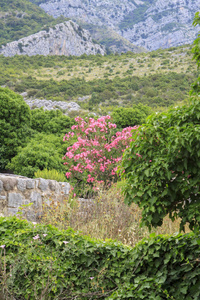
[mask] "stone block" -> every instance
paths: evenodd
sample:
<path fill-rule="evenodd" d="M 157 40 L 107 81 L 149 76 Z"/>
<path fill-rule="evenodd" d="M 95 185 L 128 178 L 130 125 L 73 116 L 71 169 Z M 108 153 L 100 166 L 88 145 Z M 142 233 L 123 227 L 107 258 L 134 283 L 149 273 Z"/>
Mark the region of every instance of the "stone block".
<path fill-rule="evenodd" d="M 20 190 L 22 192 L 26 190 L 26 180 L 24 179 L 18 179 L 17 187 L 19 191 Z"/>
<path fill-rule="evenodd" d="M 57 181 L 53 180 L 49 180 L 49 187 L 51 191 L 55 191 L 57 187 Z"/>
<path fill-rule="evenodd" d="M 41 194 L 38 192 L 33 191 L 31 194 L 30 201 L 31 202 L 33 203 L 34 208 L 41 209 L 42 207 L 42 201 Z"/>
<path fill-rule="evenodd" d="M 7 214 L 9 215 L 13 215 L 11 216 L 16 215 L 17 215 L 18 211 L 18 210 L 19 209 L 15 208 L 8 207 L 7 210 Z"/>
<path fill-rule="evenodd" d="M 34 189 L 35 187 L 35 180 L 31 179 L 27 179 L 29 180 L 26 180 L 26 188 L 29 189 Z"/>
<path fill-rule="evenodd" d="M 61 190 L 62 191 L 64 195 L 69 195 L 70 188 L 70 184 L 66 182 L 60 182 Z"/>
<path fill-rule="evenodd" d="M 22 205 L 22 197 L 20 193 L 9 193 L 8 196 L 8 207 L 18 207 Z"/>
<path fill-rule="evenodd" d="M 39 181 L 39 189 L 43 191 L 44 191 L 48 190 L 49 182 L 49 180 L 44 179 L 40 178 Z"/>
<path fill-rule="evenodd" d="M 6 177 L 1 179 L 3 182 L 3 184 L 4 190 L 8 191 L 13 190 L 17 183 L 17 179 L 16 178 L 12 178 L 4 176 Z"/>

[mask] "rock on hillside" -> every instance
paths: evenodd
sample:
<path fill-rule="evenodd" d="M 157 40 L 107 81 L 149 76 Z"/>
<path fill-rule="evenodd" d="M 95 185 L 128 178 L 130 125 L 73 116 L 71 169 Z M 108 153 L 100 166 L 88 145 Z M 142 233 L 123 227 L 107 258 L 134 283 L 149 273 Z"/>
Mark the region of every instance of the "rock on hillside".
<path fill-rule="evenodd" d="M 132 3 L 134 1 L 126 0 L 121 1 L 117 0 L 51 0 L 49 1 L 47 0 L 46 3 L 43 3 L 39 6 L 46 12 L 56 18 L 61 15 L 66 16 L 70 18 L 83 21 L 87 23 L 99 25 L 99 26 L 106 25 L 114 29 L 126 16 L 129 13 L 135 9 L 136 5 Z"/>
<path fill-rule="evenodd" d="M 196 36 L 199 29 L 198 27 L 194 28 L 192 24 L 195 12 L 199 10 L 200 6 L 200 0 L 126 0 L 120 1 L 118 0 L 47 0 L 39 5 L 49 14 L 56 18 L 57 17 L 63 15 L 79 22 L 84 22 L 100 26 L 105 25 L 110 28 L 111 28 L 135 45 L 144 47 L 151 51 L 161 47 L 164 48 L 192 43 Z"/>
<path fill-rule="evenodd" d="M 128 28 L 121 31 L 122 36 L 137 45 L 142 46 L 150 50 L 161 48 L 167 48 L 175 46 L 179 46 L 185 44 L 191 44 L 196 37 L 199 30 L 199 27 L 194 28 L 192 25 L 195 12 L 199 10 L 200 6 L 200 0 L 157 0 L 152 4 L 146 12 L 144 20 L 133 25 L 132 28 Z"/>
<path fill-rule="evenodd" d="M 83 54 L 100 54 L 104 55 L 105 51 L 104 47 L 98 44 L 93 42 L 91 36 L 87 30 L 83 29 L 77 24 L 70 20 L 63 23 L 58 24 L 46 31 L 45 30 L 13 42 L 7 44 L 0 49 L 0 54 L 3 54 L 4 56 L 25 55 L 31 56 L 39 54 L 40 55 L 65 55 L 67 56 L 72 55 L 79 56 Z"/>
<path fill-rule="evenodd" d="M 80 106 L 75 102 L 54 101 L 50 100 L 42 99 L 26 99 L 25 97 L 24 101 L 28 104 L 31 109 L 38 108 L 42 108 L 42 106 L 44 110 L 55 110 L 59 109 L 64 111 L 64 114 L 68 115 L 69 112 L 74 111 L 78 111 L 80 110 Z"/>

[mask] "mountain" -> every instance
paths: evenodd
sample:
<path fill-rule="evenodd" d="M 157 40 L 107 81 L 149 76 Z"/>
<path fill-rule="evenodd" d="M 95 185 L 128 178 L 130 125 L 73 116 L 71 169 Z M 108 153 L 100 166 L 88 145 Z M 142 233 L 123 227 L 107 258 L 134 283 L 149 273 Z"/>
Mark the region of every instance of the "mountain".
<path fill-rule="evenodd" d="M 106 47 L 108 55 L 110 52 L 117 53 L 125 53 L 129 51 L 136 53 L 146 52 L 147 51 L 144 47 L 137 46 L 130 42 L 119 34 L 114 30 L 113 29 L 106 26 L 100 26 L 92 24 L 85 23 L 79 21 L 79 24 L 81 24 L 81 26 L 89 31 L 94 40 L 98 41 L 98 42 Z"/>
<path fill-rule="evenodd" d="M 0 46 L 5 45 L 10 42 L 14 41 L 18 41 L 20 39 L 39 32 L 40 31 L 47 30 L 55 25 L 70 19 L 62 16 L 55 18 L 46 13 L 43 9 L 37 6 L 43 1 L 35 0 L 31 1 L 25 0 L 0 0 Z M 100 27 L 92 25 L 92 30 L 93 34 L 93 38 L 99 43 L 103 42 L 107 50 L 107 53 L 114 52 L 119 52 L 119 53 L 128 51 L 141 52 L 146 50 L 133 44 L 111 29 L 110 28 Z M 81 26 L 82 24 L 84 29 L 91 29 L 91 24 L 80 23 Z"/>
<path fill-rule="evenodd" d="M 31 0 L 39 5 L 44 11 L 55 18 L 62 16 L 68 17 L 81 23 L 86 23 L 100 27 L 105 26 L 111 29 L 132 43 L 140 47 L 144 47 L 149 50 L 154 50 L 160 48 L 166 48 L 185 44 L 192 43 L 196 36 L 199 29 L 198 27 L 194 28 L 192 23 L 195 12 L 199 10 L 200 4 L 200 0 L 125 0 L 123 1 L 115 0 L 45 0 Z"/>
<path fill-rule="evenodd" d="M 48 29 L 48 27 L 53 26 L 69 19 L 61 17 L 62 18 L 55 19 L 51 16 L 47 14 L 40 8 L 36 5 L 26 0 L 0 0 L 0 45 L 5 44 L 9 42 L 17 40 L 35 33 L 41 30 Z"/>
<path fill-rule="evenodd" d="M 104 47 L 94 42 L 91 37 L 88 31 L 82 28 L 77 24 L 72 21 L 68 21 L 56 25 L 52 28 L 48 28 L 48 30 L 44 30 L 29 36 L 21 39 L 17 41 L 11 42 L 0 48 L 0 54 L 3 54 L 4 56 L 25 55 L 31 56 L 36 55 L 68 55 L 66 56 L 72 55 L 79 56 L 83 54 L 98 54 L 104 55 L 105 51 Z"/>

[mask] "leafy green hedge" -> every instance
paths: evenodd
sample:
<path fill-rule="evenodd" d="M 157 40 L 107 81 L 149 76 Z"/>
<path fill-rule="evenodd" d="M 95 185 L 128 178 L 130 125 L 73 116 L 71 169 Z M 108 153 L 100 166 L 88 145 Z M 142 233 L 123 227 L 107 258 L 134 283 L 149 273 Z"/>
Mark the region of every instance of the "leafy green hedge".
<path fill-rule="evenodd" d="M 141 242 L 133 249 L 111 240 L 107 241 L 93 240 L 88 237 L 82 236 L 70 229 L 61 232 L 52 226 L 36 225 L 14 218 L 0 218 L 0 246 L 5 245 L 5 248 L 1 250 L 1 272 L 5 261 L 8 274 L 7 284 L 9 289 L 17 299 L 40 299 L 42 292 L 47 292 L 50 299 L 138 299 L 151 299 L 155 300 L 168 299 L 191 300 L 200 298 L 200 255 L 199 238 L 192 233 L 185 235 L 178 235 L 170 237 L 154 236 Z M 0 275 L 5 279 L 2 271 Z"/>

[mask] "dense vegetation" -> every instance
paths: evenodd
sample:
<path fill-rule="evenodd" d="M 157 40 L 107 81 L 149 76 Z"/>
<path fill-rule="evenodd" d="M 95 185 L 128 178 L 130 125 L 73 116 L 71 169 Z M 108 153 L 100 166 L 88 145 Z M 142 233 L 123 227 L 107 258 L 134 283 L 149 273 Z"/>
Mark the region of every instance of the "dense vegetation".
<path fill-rule="evenodd" d="M 135 300 L 144 299 L 155 300 L 168 299 L 197 300 L 200 296 L 199 259 L 200 251 L 198 237 L 193 234 L 179 235 L 173 237 L 153 236 L 140 242 L 134 249 L 114 241 L 105 242 L 81 236 L 70 229 L 66 231 L 61 231 L 51 226 L 35 225 L 13 218 L 8 219 L 0 218 L 0 238 L 1 242 L 0 271 L 2 289 L 8 298 L 12 296 L 22 299 L 89 299 L 131 299 Z"/>
<path fill-rule="evenodd" d="M 191 62 L 191 55 L 188 47 L 181 47 L 167 50 L 160 50 L 150 53 L 136 54 L 130 53 L 119 55 L 110 55 L 103 57 L 99 55 L 95 56 L 67 57 L 60 57 L 56 56 L 50 57 L 34 56 L 36 57 L 19 56 L 8 58 L 0 56 L 0 62 L 1 66 L 0 73 L 1 77 L 0 84 L 5 85 L 20 93 L 26 91 L 29 97 L 44 98 L 55 100 L 67 101 L 72 99 L 77 101 L 79 96 L 90 95 L 89 99 L 79 103 L 83 109 L 99 111 L 108 107 L 108 111 L 112 110 L 111 106 L 117 105 L 130 107 L 134 104 L 141 103 L 155 108 L 160 107 L 166 107 L 185 100 L 188 96 L 190 85 L 195 79 L 197 75 Z"/>
<path fill-rule="evenodd" d="M 200 175 L 199 172 L 200 163 L 199 165 L 200 150 L 199 146 L 200 134 L 200 104 L 198 99 L 194 99 L 189 105 L 172 109 L 165 113 L 158 114 L 149 118 L 146 124 L 139 128 L 137 132 L 133 135 L 133 140 L 130 147 L 126 152 L 124 156 L 123 166 L 125 171 L 123 175 L 126 180 L 125 190 L 127 203 L 136 202 L 143 210 L 143 223 L 148 226 L 160 226 L 165 216 L 169 213 L 171 219 L 181 218 L 181 230 L 188 222 L 191 229 L 198 229 L 200 225 L 200 220 L 199 209 L 200 203 L 199 180 Z"/>
<path fill-rule="evenodd" d="M 64 174 L 67 171 L 63 164 L 62 158 L 66 152 L 69 143 L 63 141 L 63 137 L 71 128 L 71 126 L 76 122 L 71 118 L 63 114 L 60 110 L 44 111 L 43 108 L 30 110 L 29 106 L 25 103 L 22 97 L 11 90 L 7 88 L 0 88 L 0 102 L 1 110 L 0 114 L 1 118 L 0 125 L 1 123 L 0 131 L 1 135 L 0 139 L 1 143 L 0 152 L 0 169 L 2 170 L 9 169 L 15 173 L 33 178 L 35 171 L 46 169 L 54 169 Z M 127 111 L 125 108 L 119 108 L 113 111 L 113 118 L 119 129 L 121 129 L 127 126 L 124 125 L 129 123 L 133 126 L 137 124 L 142 124 L 151 111 L 148 107 L 141 105 L 136 105 Z M 76 134 L 70 142 L 72 143 L 77 140 Z"/>
<path fill-rule="evenodd" d="M 3 170 L 8 167 L 17 173 L 23 175 L 33 177 L 36 170 L 47 168 L 56 169 L 59 171 L 64 171 L 62 163 L 62 155 L 64 155 L 67 144 L 62 141 L 64 135 L 72 125 L 74 121 L 70 118 L 66 116 L 59 110 L 53 111 L 45 111 L 42 109 L 36 109 L 31 111 L 29 107 L 24 101 L 22 97 L 7 88 L 0 88 L 0 140 L 0 169 Z M 12 163 L 7 166 L 13 157 Z"/>
<path fill-rule="evenodd" d="M 143 210 L 143 215 L 142 222 L 149 227 L 161 225 L 164 217 L 168 214 L 173 221 L 180 216 L 181 220 L 180 228 L 183 229 L 187 222 L 191 229 L 199 231 L 200 223 L 199 207 L 200 203 L 199 180 L 200 175 L 199 172 L 200 163 L 199 165 L 200 150 L 199 146 L 200 134 L 200 103 L 198 98 L 199 94 L 199 77 L 197 81 L 193 86 L 193 90 L 191 94 L 196 96 L 191 98 L 189 104 L 182 107 L 176 107 L 165 113 L 158 114 L 149 118 L 146 124 L 138 129 L 134 135 L 130 147 L 125 153 L 122 165 L 123 177 L 127 180 L 124 189 L 127 203 L 136 202 Z M 194 44 L 194 58 L 199 66 L 200 62 L 199 49 L 199 35 Z M 197 13 L 194 22 L 195 25 L 200 24 L 200 20 L 199 13 Z"/>
<path fill-rule="evenodd" d="M 17 147 L 25 145 L 27 141 L 30 134 L 31 113 L 30 109 L 23 100 L 21 96 L 8 89 L 0 88 L 0 108 L 1 106 L 0 113 L 0 169 L 4 169 L 6 165 L 9 161 L 17 152 Z"/>
<path fill-rule="evenodd" d="M 40 8 L 36 5 L 31 3 L 30 1 L 24 0 L 0 0 L 0 15 L 1 13 L 0 22 L 0 45 L 5 44 L 9 42 L 14 41 L 37 32 L 41 30 L 48 30 L 48 28 L 62 22 L 67 19 L 62 17 L 55 19 L 47 14 Z"/>
<path fill-rule="evenodd" d="M 160 300 L 166 299 L 195 300 L 200 299 L 200 275 L 199 271 L 200 243 L 199 231 L 200 219 L 199 215 L 200 197 L 199 185 L 200 129 L 199 78 L 193 86 L 196 97 L 191 98 L 189 103 L 149 117 L 145 124 L 135 129 L 131 145 L 124 153 L 122 167 L 122 180 L 118 182 L 125 189 L 126 201 L 130 206 L 134 202 L 142 208 L 142 223 L 150 227 L 161 225 L 166 214 L 174 221 L 179 217 L 181 230 L 188 223 L 194 233 L 159 236 L 151 235 L 149 239 L 144 239 L 132 248 L 113 240 L 102 241 L 82 236 L 70 229 L 61 231 L 52 226 L 37 225 L 14 218 L 0 218 L 0 297 L 25 299 L 106 299 L 110 300 L 125 299 L 141 300 L 139 299 Z M 77 150 L 77 136 L 80 147 L 84 141 L 80 139 L 81 135 L 74 136 L 69 131 L 72 124 L 76 127 L 71 119 L 58 111 L 44 112 L 42 108 L 31 111 L 20 96 L 6 88 L 0 88 L 0 136 L 1 148 L 0 165 L 5 167 L 6 161 L 11 161 L 7 166 L 21 174 L 31 176 L 38 170 L 53 169 L 62 173 L 63 167 L 61 160 L 63 151 L 69 146 L 67 150 Z M 27 84 L 22 75 L 23 67 L 19 63 L 18 77 L 14 78 L 18 68 L 14 66 L 12 75 L 7 72 L 4 78 L 6 84 L 19 91 L 27 91 L 35 96 L 35 87 L 42 90 L 49 97 L 55 94 L 55 89 L 68 99 L 90 93 L 89 108 L 98 103 L 99 93 L 104 101 L 127 95 L 127 90 L 134 97 L 147 86 L 149 98 L 155 98 L 155 89 L 163 92 L 163 97 L 171 91 L 180 93 L 183 89 L 182 97 L 187 94 L 186 77 L 192 80 L 194 75 L 185 75 L 168 72 L 164 74 L 152 74 L 148 77 L 131 76 L 123 78 L 88 80 L 81 79 L 61 80 L 42 80 L 26 73 Z M 111 114 L 121 129 L 131 122 L 141 124 L 151 111 L 147 106 L 131 104 L 131 109 L 117 107 Z M 72 199 L 66 200 L 66 209 L 60 215 L 55 213 L 59 205 L 48 207 L 48 212 L 52 217 L 50 221 L 56 224 L 61 221 L 63 228 L 68 227 L 71 209 L 78 206 L 74 194 Z M 117 198 L 120 193 L 116 192 L 113 197 L 121 214 L 116 227 L 120 236 L 124 222 L 129 228 L 129 236 L 135 231 L 131 218 L 135 220 L 137 211 L 134 207 L 128 214 Z M 105 191 L 94 203 L 98 209 L 102 208 L 101 227 L 115 219 L 108 212 L 104 205 Z M 97 137 L 93 136 L 89 127 L 84 128 L 85 120 L 79 117 L 82 132 L 92 137 L 89 147 L 97 145 Z M 108 144 L 109 130 L 97 120 L 105 143 L 105 149 L 111 150 Z M 49 63 L 46 67 L 54 67 L 58 58 L 40 58 L 41 62 Z M 199 36 L 195 43 L 194 56 L 199 66 Z M 11 61 L 19 62 L 19 57 L 11 59 L 2 58 L 4 70 Z M 100 63 L 100 59 L 108 59 L 97 56 L 88 58 L 91 62 Z M 67 144 L 63 143 L 61 136 L 67 132 Z M 145 102 L 141 92 L 139 99 L 151 106 L 153 101 Z M 79 209 L 75 220 L 83 218 Z M 195 19 L 195 25 L 200 23 L 199 13 Z M 94 125 L 96 120 L 91 117 L 88 122 Z M 67 145 L 70 136 L 74 138 L 71 145 Z M 113 198 L 108 209 L 113 212 Z M 32 58 L 23 58 L 31 65 Z M 108 128 L 116 127 L 108 121 Z M 69 57 L 63 63 L 75 60 Z M 93 227 L 97 218 L 94 213 Z M 172 102 L 163 102 L 167 107 Z M 84 55 L 78 61 L 85 60 Z M 111 56 L 112 61 L 118 56 Z M 147 78 L 151 80 L 149 85 Z M 22 86 L 20 90 L 19 81 Z M 8 81 L 6 76 L 10 76 Z"/>

